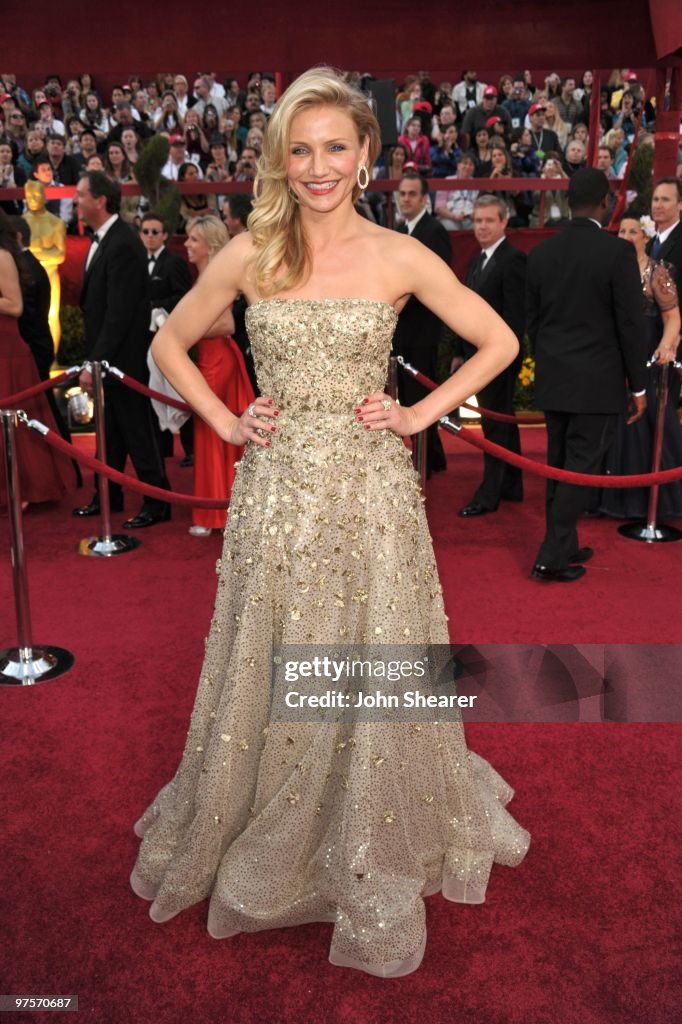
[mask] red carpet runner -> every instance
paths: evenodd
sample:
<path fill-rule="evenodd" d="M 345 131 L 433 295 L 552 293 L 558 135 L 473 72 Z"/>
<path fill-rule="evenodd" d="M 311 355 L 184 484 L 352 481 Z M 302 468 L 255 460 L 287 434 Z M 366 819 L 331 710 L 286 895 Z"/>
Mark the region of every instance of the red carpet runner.
<path fill-rule="evenodd" d="M 25 518 L 35 642 L 60 644 L 76 653 L 76 668 L 60 680 L 27 690 L 0 688 L 3 734 L 0 773 L 4 829 L 0 903 L 3 923 L 0 993 L 79 994 L 82 1019 L 105 1024 L 159 1022 L 399 1024 L 666 1024 L 674 1018 L 673 926 L 680 814 L 680 779 L 674 775 L 679 726 L 578 724 L 469 726 L 469 744 L 492 762 L 517 789 L 512 812 L 534 834 L 530 853 L 519 869 L 495 868 L 485 906 L 448 905 L 438 896 L 428 898 L 428 946 L 421 970 L 405 979 L 382 981 L 327 964 L 330 926 L 321 924 L 214 941 L 205 932 L 206 905 L 194 907 L 163 927 L 154 925 L 126 882 L 138 847 L 131 825 L 176 766 L 186 734 L 213 596 L 220 538 L 196 539 L 188 536 L 189 509 L 176 509 L 174 521 L 142 532 L 139 550 L 110 561 L 78 558 L 73 547 L 89 530 L 63 506 L 31 510 Z M 429 482 L 429 515 L 444 584 L 453 640 L 474 642 L 680 643 L 682 638 L 679 609 L 680 546 L 652 547 L 621 539 L 612 520 L 587 520 L 580 540 L 597 550 L 586 578 L 573 585 L 542 585 L 526 578 L 541 534 L 543 486 L 529 478 L 526 501 L 477 520 L 457 520 L 455 513 L 471 496 L 482 464 L 478 452 L 448 437 L 449 470 Z M 15 643 L 9 574 L 6 560 L 0 576 L 1 645 Z M 542 458 L 544 430 L 523 429 L 523 453 Z M 173 487 L 190 490 L 192 471 L 169 465 Z M 43 1015 L 11 1014 L 7 1020 L 44 1020 Z M 0 519 L 0 544 L 6 553 L 7 521 Z M 127 511 L 137 510 L 137 499 L 127 498 Z"/>

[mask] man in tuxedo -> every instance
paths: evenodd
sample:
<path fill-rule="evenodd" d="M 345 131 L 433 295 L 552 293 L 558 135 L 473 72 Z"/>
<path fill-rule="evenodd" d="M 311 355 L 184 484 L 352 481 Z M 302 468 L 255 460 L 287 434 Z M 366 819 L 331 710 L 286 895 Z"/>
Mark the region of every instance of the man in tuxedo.
<path fill-rule="evenodd" d="M 563 230 L 535 248 L 529 255 L 527 269 L 527 327 L 536 360 L 536 405 L 546 413 L 549 465 L 573 472 L 592 474 L 599 472 L 617 423 L 627 404 L 624 381 L 627 377 L 631 395 L 629 424 L 640 418 L 645 411 L 646 335 L 643 319 L 639 270 L 633 247 L 600 228 L 609 192 L 606 175 L 594 167 L 578 170 L 569 181 L 568 200 L 573 217 Z M 584 562 L 593 556 L 591 548 L 578 546 L 577 520 L 585 506 L 589 492 L 585 487 L 547 480 L 546 531 L 530 576 L 541 581 L 573 582 L 585 574 Z"/>
<path fill-rule="evenodd" d="M 160 309 L 170 313 L 192 286 L 191 275 L 187 261 L 167 248 L 168 234 L 164 219 L 158 214 L 150 212 L 144 215 L 141 222 L 140 236 L 147 254 L 147 266 L 150 282 L 151 310 Z M 180 436 L 185 455 L 180 464 L 185 467 L 193 466 L 193 419 L 191 415 L 180 428 Z M 161 443 L 163 455 L 170 457 L 173 453 L 173 435 L 170 430 L 161 430 Z M 153 327 L 149 335 L 149 343 L 153 338 Z"/>
<path fill-rule="evenodd" d="M 150 211 L 144 215 L 141 221 L 140 236 L 147 255 L 147 267 L 150 285 L 151 308 L 161 308 L 169 314 L 192 286 L 191 274 L 186 260 L 167 249 L 168 233 L 165 223 L 160 215 Z"/>
<path fill-rule="evenodd" d="M 400 314 L 393 340 L 393 354 L 401 357 L 434 381 L 436 376 L 438 344 L 443 326 L 440 320 L 425 306 L 412 296 Z M 397 230 L 411 235 L 442 258 L 449 266 L 453 257 L 448 232 L 426 209 L 428 189 L 427 182 L 417 172 L 405 172 L 399 186 L 399 207 L 405 222 Z M 446 460 L 438 432 L 437 424 L 433 424 L 427 431 L 427 475 L 446 469 Z M 427 389 L 407 374 L 400 371 L 398 377 L 400 403 L 407 405 L 415 404 L 429 393 Z"/>
<path fill-rule="evenodd" d="M 679 295 L 682 291 L 682 181 L 673 177 L 659 179 L 652 194 L 651 215 L 657 227 L 657 234 L 647 246 L 647 253 L 655 259 L 664 261 L 672 266 Z M 674 373 L 669 376 L 669 387 L 671 391 L 671 400 L 679 401 L 681 385 L 680 379 Z"/>
<path fill-rule="evenodd" d="M 483 194 L 474 203 L 474 233 L 481 250 L 469 266 L 466 284 L 489 303 L 513 331 L 520 343 L 523 337 L 525 324 L 525 283 L 526 255 L 511 245 L 505 236 L 508 220 L 508 210 L 503 197 Z M 486 453 L 484 457 L 484 476 L 471 501 L 458 511 L 460 517 L 478 516 L 496 510 L 500 500 L 522 501 L 523 497 L 522 473 L 519 469 Z M 477 396 L 478 405 L 500 413 L 513 414 L 514 389 L 522 357 L 520 353 L 513 363 L 481 390 Z M 520 439 L 518 426 L 484 418 L 482 422 L 484 437 L 520 455 Z M 465 356 L 472 356 L 476 350 L 464 341 Z"/>
<path fill-rule="evenodd" d="M 84 313 L 87 358 L 92 361 L 105 360 L 141 382 L 148 380 L 146 361 L 149 339 L 150 285 L 144 248 L 132 231 L 118 216 L 121 196 L 120 185 L 101 172 L 87 171 L 77 185 L 78 210 L 81 220 L 95 232 L 87 257 L 80 303 Z M 149 400 L 108 375 L 105 379 L 105 408 L 107 461 L 113 468 L 122 471 L 129 454 L 140 480 L 156 487 L 169 488 Z M 140 513 L 124 522 L 124 528 L 142 528 L 170 518 L 170 504 L 145 496 Z M 112 512 L 123 509 L 122 488 L 117 484 L 109 483 Z M 74 516 L 99 515 L 99 496 L 96 492 L 90 504 L 74 510 Z M 81 387 L 92 390 L 92 376 L 88 369 L 80 374 Z"/>
<path fill-rule="evenodd" d="M 682 288 L 682 181 L 673 177 L 659 179 L 652 194 L 651 215 L 656 225 L 657 233 L 647 247 L 647 252 L 655 259 L 663 260 L 671 264 L 675 270 L 678 290 Z"/>

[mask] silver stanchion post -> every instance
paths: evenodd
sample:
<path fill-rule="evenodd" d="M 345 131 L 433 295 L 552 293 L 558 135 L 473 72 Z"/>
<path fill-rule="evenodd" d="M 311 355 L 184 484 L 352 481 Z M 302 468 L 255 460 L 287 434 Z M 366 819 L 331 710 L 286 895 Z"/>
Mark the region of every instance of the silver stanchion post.
<path fill-rule="evenodd" d="M 413 464 L 419 476 L 421 488 L 425 492 L 427 473 L 427 432 L 423 431 L 418 434 L 412 436 L 412 458 Z M 389 360 L 388 394 L 396 401 L 398 394 L 398 363 L 407 368 L 407 372 L 415 372 L 413 367 L 406 363 L 403 357 L 395 357 L 391 356 Z"/>
<path fill-rule="evenodd" d="M 131 551 L 138 547 L 141 542 L 138 538 L 120 534 L 112 535 L 111 528 L 110 498 L 108 479 L 98 474 L 98 491 L 101 516 L 101 536 L 84 538 L 77 545 L 78 553 L 87 557 L 110 557 Z M 94 413 L 96 437 L 96 455 L 100 461 L 107 462 L 103 377 L 107 367 L 97 361 L 91 364 L 93 384 Z"/>
<path fill-rule="evenodd" d="M 649 543 L 656 543 L 676 541 L 682 539 L 682 531 L 672 526 L 657 524 L 657 508 L 660 485 L 655 483 L 650 487 L 646 522 L 639 521 L 624 524 L 618 528 L 618 532 L 625 537 Z M 668 401 L 670 364 L 665 364 L 658 367 L 659 373 L 657 392 L 657 401 L 651 472 L 656 473 L 660 471 L 665 423 L 665 414 Z"/>
<path fill-rule="evenodd" d="M 12 570 L 18 647 L 0 650 L 0 685 L 30 685 L 58 677 L 70 669 L 74 663 L 74 656 L 68 651 L 58 647 L 33 647 L 29 598 L 24 546 L 21 498 L 17 457 L 16 436 L 18 415 L 16 410 L 1 410 L 0 415 L 2 422 L 2 441 L 4 453 Z"/>

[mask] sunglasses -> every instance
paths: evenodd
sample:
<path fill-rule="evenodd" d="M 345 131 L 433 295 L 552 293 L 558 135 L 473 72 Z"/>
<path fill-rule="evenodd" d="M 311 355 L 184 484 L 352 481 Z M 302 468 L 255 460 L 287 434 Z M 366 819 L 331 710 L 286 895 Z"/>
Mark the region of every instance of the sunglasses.
<path fill-rule="evenodd" d="M 161 229 L 156 229 L 142 228 L 141 233 L 145 235 L 152 235 L 156 236 L 162 233 Z"/>

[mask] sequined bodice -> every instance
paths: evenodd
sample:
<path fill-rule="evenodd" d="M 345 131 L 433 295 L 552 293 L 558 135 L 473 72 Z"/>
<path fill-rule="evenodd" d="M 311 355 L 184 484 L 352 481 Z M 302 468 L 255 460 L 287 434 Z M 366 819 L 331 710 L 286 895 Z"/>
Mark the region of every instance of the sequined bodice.
<path fill-rule="evenodd" d="M 366 394 L 385 390 L 388 356 L 398 316 L 391 305 L 380 301 L 348 298 L 319 300 L 285 299 L 260 300 L 248 308 L 246 320 L 261 392 L 272 398 L 288 413 L 315 411 L 347 414 L 353 404 Z"/>

